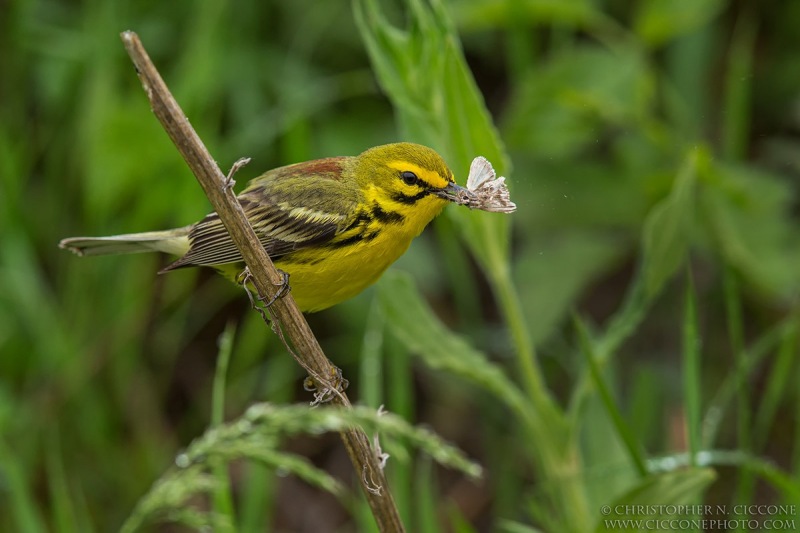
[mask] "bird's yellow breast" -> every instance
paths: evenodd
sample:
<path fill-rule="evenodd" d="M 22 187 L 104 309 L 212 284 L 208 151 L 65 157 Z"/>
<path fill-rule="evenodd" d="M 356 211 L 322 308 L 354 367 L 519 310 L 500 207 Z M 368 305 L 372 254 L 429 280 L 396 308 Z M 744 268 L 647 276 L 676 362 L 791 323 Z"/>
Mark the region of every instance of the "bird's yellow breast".
<path fill-rule="evenodd" d="M 276 266 L 289 274 L 292 295 L 302 311 L 318 311 L 339 303 L 356 295 L 375 282 L 385 270 L 407 250 L 411 242 L 443 208 L 446 202 L 433 196 L 419 200 L 413 205 L 405 205 L 380 196 L 379 190 L 365 190 L 365 205 L 372 206 L 372 216 L 365 218 L 365 223 L 341 234 L 332 241 L 322 246 L 327 248 L 326 253 L 320 253 L 319 249 L 298 250 L 276 260 Z M 375 215 L 376 207 L 380 208 L 381 215 Z"/>

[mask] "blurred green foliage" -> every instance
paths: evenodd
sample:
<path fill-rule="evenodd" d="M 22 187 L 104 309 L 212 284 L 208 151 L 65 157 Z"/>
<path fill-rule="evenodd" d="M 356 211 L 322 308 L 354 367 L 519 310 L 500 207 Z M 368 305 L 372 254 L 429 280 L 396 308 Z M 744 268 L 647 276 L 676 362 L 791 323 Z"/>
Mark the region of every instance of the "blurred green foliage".
<path fill-rule="evenodd" d="M 0 5 L 0 531 L 109 531 L 151 506 L 167 519 L 246 531 L 369 530 L 373 525 L 362 501 L 342 497 L 340 485 L 357 484 L 335 436 L 318 434 L 333 423 L 303 426 L 315 434 L 281 443 L 274 435 L 218 449 L 211 468 L 186 468 L 180 484 L 166 484 L 182 451 L 220 444 L 206 427 L 240 417 L 251 403 L 303 401 L 302 374 L 235 287 L 205 271 L 155 275 L 168 259 L 149 255 L 79 259 L 55 247 L 60 238 L 81 234 L 110 234 L 186 225 L 209 210 L 201 191 L 151 113 L 117 35 L 127 28 L 138 32 L 190 119 L 223 169 L 243 155 L 254 159 L 237 177 L 240 184 L 270 167 L 319 157 L 358 153 L 369 146 L 401 139 L 428 143 L 445 155 L 462 182 L 472 156 L 485 154 L 507 176 L 518 211 L 510 217 L 449 209 L 375 288 L 336 309 L 308 317 L 327 352 L 351 380 L 351 397 L 374 409 L 381 404 L 410 424 L 426 424 L 484 466 L 481 482 L 435 466 L 413 448 L 415 432 L 383 430 L 394 494 L 410 531 L 606 531 L 600 506 L 765 503 L 800 506 L 799 344 L 800 234 L 800 81 L 799 3 L 791 0 L 755 3 L 714 0 L 574 0 L 409 0 L 379 7 L 379 2 L 132 2 L 13 0 Z M 231 322 L 237 329 L 218 349 L 218 338 Z"/>

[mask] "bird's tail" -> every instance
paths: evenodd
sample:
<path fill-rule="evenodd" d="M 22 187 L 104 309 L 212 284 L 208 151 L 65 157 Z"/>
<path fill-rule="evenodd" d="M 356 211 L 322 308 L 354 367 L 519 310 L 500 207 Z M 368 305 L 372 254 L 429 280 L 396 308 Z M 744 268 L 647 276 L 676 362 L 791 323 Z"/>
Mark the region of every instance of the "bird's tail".
<path fill-rule="evenodd" d="M 190 248 L 189 233 L 191 226 L 162 231 L 147 232 L 101 237 L 76 237 L 64 239 L 58 244 L 60 248 L 67 249 L 81 256 L 92 255 L 120 254 L 159 251 L 180 256 L 184 255 Z"/>

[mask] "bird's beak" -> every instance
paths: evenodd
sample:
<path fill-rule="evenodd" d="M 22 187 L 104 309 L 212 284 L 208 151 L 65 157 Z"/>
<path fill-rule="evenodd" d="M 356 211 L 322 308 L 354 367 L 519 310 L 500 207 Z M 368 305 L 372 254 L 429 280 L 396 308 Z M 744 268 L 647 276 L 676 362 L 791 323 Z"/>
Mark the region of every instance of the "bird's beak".
<path fill-rule="evenodd" d="M 436 190 L 434 194 L 443 199 L 459 204 L 465 204 L 472 195 L 472 193 L 467 189 L 453 182 L 449 182 L 445 188 Z"/>

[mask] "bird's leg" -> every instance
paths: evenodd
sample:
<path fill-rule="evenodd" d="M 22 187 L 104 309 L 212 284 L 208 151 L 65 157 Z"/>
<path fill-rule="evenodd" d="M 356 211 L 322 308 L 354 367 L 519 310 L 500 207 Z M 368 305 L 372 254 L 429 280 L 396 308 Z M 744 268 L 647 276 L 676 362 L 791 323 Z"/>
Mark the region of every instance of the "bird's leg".
<path fill-rule="evenodd" d="M 249 158 L 239 158 L 232 166 L 223 184 L 223 189 L 225 190 L 234 188 L 235 183 L 233 177 L 242 167 L 248 164 L 252 160 Z"/>
<path fill-rule="evenodd" d="M 343 375 L 341 369 L 337 367 L 332 367 L 330 378 L 326 380 L 323 376 L 317 375 L 296 356 L 286 341 L 277 318 L 273 321 L 271 307 L 278 299 L 284 297 L 291 288 L 289 282 L 289 273 L 279 269 L 282 279 L 276 294 L 265 303 L 266 297 L 260 295 L 254 296 L 250 286 L 252 275 L 246 266 L 236 277 L 237 283 L 241 284 L 247 295 L 252 308 L 258 311 L 262 318 L 279 337 L 289 352 L 310 374 L 303 382 L 304 390 L 314 393 L 314 400 L 310 406 L 314 406 L 328 402 L 348 388 L 349 382 Z"/>
<path fill-rule="evenodd" d="M 266 297 L 262 296 L 259 296 L 259 300 L 263 303 L 265 307 L 269 308 L 273 304 L 279 299 L 284 297 L 291 289 L 289 282 L 289 274 L 281 269 L 277 269 L 278 273 L 280 274 L 282 279 L 280 283 L 274 285 L 278 285 L 279 287 L 275 295 L 270 298 L 268 302 L 264 302 Z"/>
<path fill-rule="evenodd" d="M 252 280 L 252 276 L 247 266 L 235 277 L 238 284 L 242 285 L 250 301 L 252 307 L 262 311 L 270 307 L 279 299 L 284 297 L 291 289 L 289 282 L 289 274 L 281 269 L 276 269 L 282 278 L 280 282 L 274 285 L 279 287 L 275 295 L 265 302 L 268 297 L 260 295 L 254 298 L 253 292 L 248 286 Z M 261 307 L 256 303 L 257 299 L 262 305 Z"/>
<path fill-rule="evenodd" d="M 241 284 L 250 302 L 252 308 L 258 311 L 264 321 L 269 325 L 271 325 L 271 320 L 266 309 L 258 304 L 257 300 L 261 301 L 263 297 L 259 296 L 258 298 L 254 297 L 249 285 L 251 281 L 252 277 L 248 267 L 246 266 L 236 277 L 236 282 Z"/>

